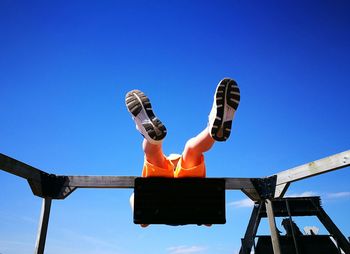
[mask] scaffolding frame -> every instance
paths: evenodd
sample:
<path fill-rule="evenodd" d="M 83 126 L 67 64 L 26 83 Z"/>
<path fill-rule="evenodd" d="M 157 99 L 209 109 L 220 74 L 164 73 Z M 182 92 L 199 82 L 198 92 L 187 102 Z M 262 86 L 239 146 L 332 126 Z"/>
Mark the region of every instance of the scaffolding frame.
<path fill-rule="evenodd" d="M 79 188 L 134 188 L 134 183 L 137 176 L 71 176 L 51 174 L 0 153 L 0 169 L 9 173 L 27 180 L 34 195 L 38 196 L 42 198 L 42 205 L 39 226 L 35 248 L 35 254 L 43 254 L 44 252 L 48 226 L 52 200 L 55 199 L 65 199 L 73 192 Z M 249 198 L 255 202 L 265 202 L 267 215 L 270 227 L 273 249 L 275 254 L 281 254 L 273 206 L 274 199 L 283 197 L 291 183 L 296 181 L 346 167 L 350 165 L 350 150 L 292 168 L 267 177 L 253 178 L 236 178 L 228 177 L 224 178 L 226 190 L 239 190 L 246 194 Z M 246 241 L 242 241 L 242 244 L 251 244 L 251 234 L 256 230 L 260 220 L 258 215 L 259 211 L 254 208 L 250 222 L 246 233 L 250 237 L 245 237 Z M 350 254 L 350 250 L 346 247 L 342 247 L 345 254 Z M 347 240 L 343 245 L 350 244 Z M 329 217 L 326 213 L 324 218 Z M 249 227 L 253 229 L 248 232 Z"/>

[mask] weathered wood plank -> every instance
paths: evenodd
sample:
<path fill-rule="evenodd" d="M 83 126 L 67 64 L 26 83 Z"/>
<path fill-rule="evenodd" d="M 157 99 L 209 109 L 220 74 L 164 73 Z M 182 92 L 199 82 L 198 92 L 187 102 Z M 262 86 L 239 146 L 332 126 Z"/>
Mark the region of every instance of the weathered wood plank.
<path fill-rule="evenodd" d="M 88 188 L 133 188 L 134 186 L 134 181 L 136 178 L 136 176 L 68 176 L 67 175 L 68 179 L 64 185 L 65 187 Z"/>
<path fill-rule="evenodd" d="M 134 188 L 134 180 L 138 177 L 134 176 L 67 176 L 68 180 L 64 186 L 66 187 L 89 188 Z M 250 178 L 225 178 L 225 183 L 226 189 L 230 190 L 241 189 L 254 189 L 253 185 Z"/>
<path fill-rule="evenodd" d="M 281 254 L 281 249 L 279 239 L 279 235 L 277 231 L 276 223 L 274 214 L 273 205 L 271 200 L 267 199 L 265 204 L 266 206 L 266 210 L 269 223 L 270 230 L 271 234 L 271 238 L 273 249 L 274 254 Z"/>
<path fill-rule="evenodd" d="M 278 188 L 278 186 L 285 185 L 292 182 L 304 179 L 310 177 L 328 172 L 350 166 L 350 150 L 340 153 L 321 159 L 296 167 L 277 173 L 277 181 L 276 183 L 277 187 L 275 197 L 280 196 L 284 193 L 284 188 Z"/>
<path fill-rule="evenodd" d="M 40 181 L 40 175 L 42 171 L 10 157 L 0 153 L 0 169 L 1 169 L 7 172 L 26 179 L 31 179 L 35 181 Z"/>

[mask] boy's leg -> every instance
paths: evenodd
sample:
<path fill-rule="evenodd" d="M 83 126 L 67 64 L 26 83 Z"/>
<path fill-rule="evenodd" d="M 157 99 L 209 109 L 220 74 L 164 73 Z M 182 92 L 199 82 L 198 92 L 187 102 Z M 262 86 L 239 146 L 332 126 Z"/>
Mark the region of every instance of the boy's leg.
<path fill-rule="evenodd" d="M 187 142 L 184 150 L 181 163 L 183 168 L 191 168 L 200 164 L 202 160 L 203 153 L 209 150 L 216 141 L 226 141 L 230 135 L 231 127 L 235 112 L 237 110 L 240 99 L 240 91 L 235 81 L 229 78 L 225 78 L 219 82 L 214 95 L 214 99 L 212 109 L 209 115 L 208 123 L 208 127 L 205 129 L 198 135 Z"/>
<path fill-rule="evenodd" d="M 162 149 L 162 144 L 154 144 L 149 142 L 148 140 L 144 139 L 143 142 L 143 148 L 145 156 L 143 169 L 142 172 L 142 177 L 166 177 L 173 178 L 174 176 L 174 166 L 164 155 Z"/>
<path fill-rule="evenodd" d="M 196 166 L 200 164 L 202 160 L 203 153 L 204 153 L 209 150 L 214 145 L 215 141 L 210 135 L 208 129 L 209 128 L 206 128 L 200 133 L 195 137 L 188 140 L 185 146 L 182 157 L 182 167 L 187 168 L 191 168 Z"/>
<path fill-rule="evenodd" d="M 150 163 L 158 167 L 163 168 L 161 167 L 166 167 L 166 159 L 163 153 L 162 148 L 162 144 L 154 144 L 150 143 L 147 139 L 144 139 L 143 142 L 142 147 L 145 155 L 145 159 Z"/>
<path fill-rule="evenodd" d="M 154 115 L 149 98 L 142 92 L 138 90 L 133 90 L 128 92 L 125 99 L 126 105 L 136 125 L 136 128 L 144 138 L 142 146 L 145 156 L 145 161 L 142 173 L 143 177 L 161 176 L 164 177 L 173 177 L 173 171 L 169 162 L 164 155 L 162 151 L 162 142 L 166 135 L 166 129 L 162 122 Z"/>

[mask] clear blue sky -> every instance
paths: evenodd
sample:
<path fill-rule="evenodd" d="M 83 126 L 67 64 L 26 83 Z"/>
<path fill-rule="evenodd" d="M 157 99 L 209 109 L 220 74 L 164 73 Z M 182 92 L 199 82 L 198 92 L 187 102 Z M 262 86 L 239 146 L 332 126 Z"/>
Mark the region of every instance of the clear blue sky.
<path fill-rule="evenodd" d="M 137 133 L 124 104 L 124 97 L 127 91 L 137 88 L 143 91 L 150 97 L 156 113 L 167 126 L 168 134 L 164 144 L 165 153 L 181 152 L 185 141 L 205 127 L 217 81 L 226 76 L 236 79 L 241 88 L 242 99 L 229 142 L 217 144 L 206 156 L 207 175 L 211 177 L 257 177 L 264 176 L 350 149 L 350 125 L 349 75 L 350 67 L 350 3 L 344 0 L 298 1 L 148 1 L 23 1 L 1 0 L 0 5 L 0 93 L 1 97 L 0 152 L 51 173 L 69 175 L 140 175 L 142 164 L 141 136 Z M 238 192 L 227 192 L 227 224 L 209 228 L 193 226 L 178 227 L 154 226 L 145 229 L 133 224 L 128 199 L 132 190 L 91 190 L 78 190 L 65 200 L 53 202 L 46 248 L 46 254 L 71 253 L 78 254 L 205 253 L 237 253 L 251 212 L 251 207 L 240 206 L 246 197 Z M 0 254 L 20 254 L 33 252 L 41 203 L 41 199 L 33 196 L 27 182 L 0 170 Z M 350 224 L 346 214 L 350 207 L 350 167 L 293 184 L 288 191 L 289 195 L 313 194 L 322 196 L 324 207 L 346 236 L 350 236 Z M 300 227 L 317 224 L 316 220 L 298 221 Z"/>

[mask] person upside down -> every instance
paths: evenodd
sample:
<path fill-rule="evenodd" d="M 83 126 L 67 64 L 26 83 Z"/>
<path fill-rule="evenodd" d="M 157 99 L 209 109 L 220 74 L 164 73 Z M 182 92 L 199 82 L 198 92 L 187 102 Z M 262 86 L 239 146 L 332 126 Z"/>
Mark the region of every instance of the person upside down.
<path fill-rule="evenodd" d="M 206 177 L 206 171 L 204 159 L 204 153 L 210 150 L 216 141 L 221 142 L 227 141 L 230 135 L 232 122 L 240 101 L 240 90 L 236 82 L 232 79 L 228 78 L 224 78 L 218 84 L 215 91 L 212 108 L 208 117 L 208 123 L 204 130 L 194 137 L 188 140 L 181 155 L 175 155 L 165 156 L 162 150 L 162 143 L 167 133 L 166 127 L 164 125 L 154 113 L 149 99 L 142 91 L 136 90 L 132 90 L 126 94 L 125 101 L 127 108 L 136 124 L 136 128 L 144 138 L 142 145 L 144 153 L 144 163 L 142 171 L 142 177 L 157 177 L 180 178 L 193 177 L 202 178 Z M 133 194 L 129 200 L 133 209 Z M 149 225 L 140 225 L 144 227 Z"/>

